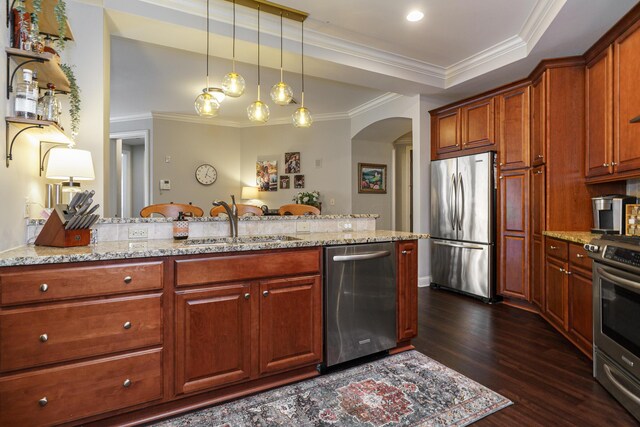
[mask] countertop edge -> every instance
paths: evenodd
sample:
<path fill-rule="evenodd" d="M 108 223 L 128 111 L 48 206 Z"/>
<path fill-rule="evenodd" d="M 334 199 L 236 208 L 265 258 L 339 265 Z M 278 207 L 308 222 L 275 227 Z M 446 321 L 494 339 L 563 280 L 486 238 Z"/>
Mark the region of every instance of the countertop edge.
<path fill-rule="evenodd" d="M 600 235 L 592 233 L 589 231 L 543 231 L 543 235 L 547 237 L 554 238 L 560 240 L 566 241 L 572 243 L 585 244 L 589 243 Z"/>

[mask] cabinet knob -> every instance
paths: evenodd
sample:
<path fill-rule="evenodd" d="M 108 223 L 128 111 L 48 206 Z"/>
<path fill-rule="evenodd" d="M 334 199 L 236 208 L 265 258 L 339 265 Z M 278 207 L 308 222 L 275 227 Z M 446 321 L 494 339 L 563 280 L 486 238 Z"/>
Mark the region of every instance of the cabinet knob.
<path fill-rule="evenodd" d="M 541 170 L 539 170 L 534 173 L 538 174 L 542 174 L 544 172 Z"/>
<path fill-rule="evenodd" d="M 123 387 L 127 388 L 131 386 L 132 385 L 132 381 L 130 379 L 126 379 L 123 383 Z"/>
<path fill-rule="evenodd" d="M 611 166 L 615 166 L 619 164 L 615 162 L 611 162 Z"/>
<path fill-rule="evenodd" d="M 409 252 L 407 250 L 403 250 L 400 252 L 404 255 L 405 255 Z"/>
<path fill-rule="evenodd" d="M 132 325 L 130 321 L 128 321 L 124 323 L 123 328 L 127 330 L 131 328 Z"/>
<path fill-rule="evenodd" d="M 550 250 L 555 250 L 559 248 L 557 247 L 552 245 L 550 246 L 549 247 Z"/>
<path fill-rule="evenodd" d="M 541 159 L 545 158 L 544 157 L 544 156 L 540 154 L 536 156 L 536 158 Z"/>
<path fill-rule="evenodd" d="M 48 403 L 48 401 L 47 397 L 40 398 L 38 404 L 42 407 L 46 406 Z"/>
<path fill-rule="evenodd" d="M 269 291 L 264 291 L 263 294 L 264 297 L 267 297 L 269 295 Z"/>
<path fill-rule="evenodd" d="M 501 180 L 504 178 L 501 174 L 499 177 L 500 181 Z"/>
<path fill-rule="evenodd" d="M 47 292 L 49 288 L 49 285 L 45 283 L 44 283 L 40 285 L 39 290 L 44 293 L 45 292 Z"/>
<path fill-rule="evenodd" d="M 567 275 L 571 275 L 572 273 L 569 271 L 565 270 L 565 274 Z"/>
<path fill-rule="evenodd" d="M 603 163 L 602 167 L 603 166 L 604 167 L 608 167 L 611 165 L 608 163 Z"/>
<path fill-rule="evenodd" d="M 505 163 L 501 162 L 500 161 L 499 166 L 503 166 L 504 164 Z"/>
<path fill-rule="evenodd" d="M 249 298 L 250 300 L 250 293 L 245 293 L 244 296 L 244 298 L 248 300 Z"/>
<path fill-rule="evenodd" d="M 576 257 L 579 258 L 585 258 L 585 255 L 581 254 L 576 254 Z"/>
<path fill-rule="evenodd" d="M 42 334 L 39 336 L 39 340 L 43 343 L 47 342 L 48 340 L 48 335 L 46 334 Z"/>
<path fill-rule="evenodd" d="M 565 272 L 564 268 L 559 268 L 559 271 L 563 273 Z"/>
<path fill-rule="evenodd" d="M 130 284 L 132 281 L 132 277 L 130 276 L 126 276 L 123 281 L 124 281 L 125 284 Z"/>

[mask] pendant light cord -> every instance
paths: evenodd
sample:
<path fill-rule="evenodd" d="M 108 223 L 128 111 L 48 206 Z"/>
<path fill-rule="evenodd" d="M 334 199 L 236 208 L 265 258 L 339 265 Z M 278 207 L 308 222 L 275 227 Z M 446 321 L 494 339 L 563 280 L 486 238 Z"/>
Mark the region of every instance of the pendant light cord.
<path fill-rule="evenodd" d="M 257 60 L 258 70 L 258 89 L 260 86 L 260 35 L 260 5 L 258 5 L 258 21 L 257 25 L 258 35 L 257 39 L 258 41 L 258 56 Z M 258 91 L 258 100 L 260 95 Z"/>
<path fill-rule="evenodd" d="M 235 72 L 235 56 L 236 48 L 235 50 L 236 44 L 236 2 L 237 1 L 233 0 L 233 32 L 232 53 L 232 71 Z"/>
<path fill-rule="evenodd" d="M 302 31 L 301 38 L 301 58 L 302 86 L 302 96 L 304 99 L 304 21 L 302 21 L 301 26 L 301 33 Z M 304 103 L 303 99 L 302 102 Z"/>
<path fill-rule="evenodd" d="M 280 80 L 282 83 L 283 79 L 283 15 L 281 11 L 280 14 L 280 25 L 281 29 L 280 34 L 280 66 L 281 76 Z"/>
<path fill-rule="evenodd" d="M 209 0 L 207 0 L 206 26 L 207 34 L 206 48 L 207 54 L 206 63 L 206 67 L 207 85 L 206 90 L 208 93 L 209 87 L 209 20 L 210 22 L 209 15 Z"/>

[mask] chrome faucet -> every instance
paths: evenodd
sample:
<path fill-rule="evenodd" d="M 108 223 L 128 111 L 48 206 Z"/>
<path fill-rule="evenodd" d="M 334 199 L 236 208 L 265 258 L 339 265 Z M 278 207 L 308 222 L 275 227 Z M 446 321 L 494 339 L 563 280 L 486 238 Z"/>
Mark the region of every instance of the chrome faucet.
<path fill-rule="evenodd" d="M 230 207 L 227 202 L 218 200 L 213 202 L 213 206 L 222 206 L 225 210 L 229 218 L 230 226 L 230 237 L 234 238 L 238 238 L 238 211 L 234 195 L 231 195 L 232 203 Z"/>

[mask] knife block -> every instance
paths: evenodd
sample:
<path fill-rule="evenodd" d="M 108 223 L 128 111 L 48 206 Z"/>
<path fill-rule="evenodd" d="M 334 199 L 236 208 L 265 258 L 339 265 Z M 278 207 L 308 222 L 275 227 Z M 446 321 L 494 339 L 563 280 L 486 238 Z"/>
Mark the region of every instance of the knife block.
<path fill-rule="evenodd" d="M 67 247 L 86 246 L 90 244 L 90 229 L 85 229 L 65 230 L 64 222 L 61 218 L 57 210 L 54 210 L 48 219 L 35 241 L 35 245 L 42 246 Z"/>

